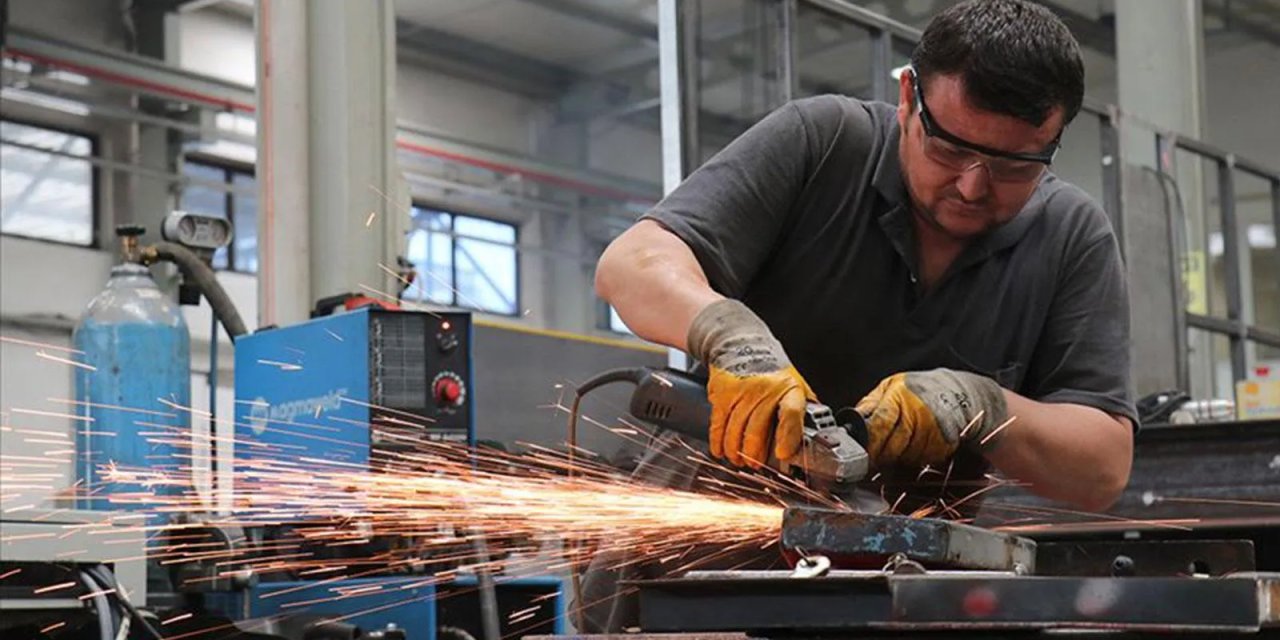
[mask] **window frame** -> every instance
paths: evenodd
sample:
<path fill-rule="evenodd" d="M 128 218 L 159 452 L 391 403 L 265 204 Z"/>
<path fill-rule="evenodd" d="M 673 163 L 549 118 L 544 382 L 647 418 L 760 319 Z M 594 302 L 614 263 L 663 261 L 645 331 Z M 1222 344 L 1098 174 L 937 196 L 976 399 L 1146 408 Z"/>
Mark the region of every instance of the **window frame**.
<path fill-rule="evenodd" d="M 185 165 L 191 163 L 221 171 L 223 175 L 223 183 L 228 189 L 223 193 L 225 214 L 232 225 L 234 235 L 238 228 L 236 219 L 235 194 L 231 189 L 234 185 L 233 178 L 235 174 L 247 175 L 256 181 L 256 167 L 252 164 L 229 159 L 219 156 L 196 152 L 183 155 L 179 173 L 186 178 Z M 244 271 L 236 268 L 235 234 L 232 239 L 226 247 L 227 267 L 216 270 L 258 276 L 258 271 Z M 181 196 L 177 203 L 181 205 Z"/>
<path fill-rule="evenodd" d="M 49 238 L 25 235 L 18 233 L 0 231 L 0 235 L 61 246 L 91 249 L 102 249 L 102 235 L 99 231 L 103 221 L 101 206 L 102 202 L 101 185 L 101 169 L 98 163 L 100 148 L 100 134 L 89 130 L 66 126 L 36 119 L 9 116 L 5 114 L 0 121 L 62 134 L 71 135 L 87 139 L 90 145 L 89 154 L 83 158 L 90 165 L 90 236 L 88 244 L 82 244 Z"/>
<path fill-rule="evenodd" d="M 522 255 L 520 248 L 521 230 L 522 224 L 495 216 L 461 211 L 457 207 L 440 206 L 428 200 L 411 199 L 411 212 L 419 210 L 446 214 L 450 216 L 450 225 L 446 235 L 450 241 L 450 303 L 439 303 L 424 297 L 413 301 L 418 303 L 441 304 L 454 308 L 515 318 L 522 317 L 522 286 L 523 282 Z M 456 220 L 460 217 L 509 226 L 513 229 L 513 240 L 510 246 L 513 252 L 515 261 L 515 272 L 513 310 L 509 313 L 480 308 L 465 304 L 460 300 L 458 290 L 458 238 L 456 230 Z M 409 234 L 421 230 L 431 233 L 429 229 L 413 224 L 409 230 Z M 420 277 L 429 277 L 419 273 Z M 493 242 L 480 240 L 476 242 Z"/>

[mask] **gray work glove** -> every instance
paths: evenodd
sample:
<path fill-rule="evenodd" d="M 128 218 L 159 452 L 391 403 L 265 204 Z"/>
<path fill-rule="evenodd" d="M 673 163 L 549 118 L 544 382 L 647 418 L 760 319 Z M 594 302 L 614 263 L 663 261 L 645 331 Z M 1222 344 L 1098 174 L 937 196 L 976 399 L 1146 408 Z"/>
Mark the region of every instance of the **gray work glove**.
<path fill-rule="evenodd" d="M 1007 408 L 1003 391 L 996 382 L 986 377 L 966 372 L 940 368 L 927 371 L 900 373 L 888 377 L 858 403 L 857 410 L 868 419 L 868 452 L 877 468 L 936 466 L 950 460 L 960 446 L 965 445 L 983 453 L 995 447 L 1001 436 L 996 430 L 1006 420 Z"/>
<path fill-rule="evenodd" d="M 707 390 L 712 409 L 709 439 L 711 453 L 736 465 L 762 466 L 769 458 L 770 442 L 777 459 L 786 460 L 798 454 L 802 443 L 803 418 L 806 402 L 816 400 L 813 392 L 789 360 L 780 344 L 763 321 L 741 302 L 727 299 L 709 304 L 692 321 L 687 341 L 689 354 L 706 364 L 710 371 Z"/>

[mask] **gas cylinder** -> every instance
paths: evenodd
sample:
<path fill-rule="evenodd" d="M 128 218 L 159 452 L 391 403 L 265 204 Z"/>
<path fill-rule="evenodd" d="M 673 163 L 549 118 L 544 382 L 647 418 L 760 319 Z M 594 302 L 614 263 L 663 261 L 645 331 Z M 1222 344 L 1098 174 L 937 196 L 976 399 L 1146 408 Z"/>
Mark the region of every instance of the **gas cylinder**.
<path fill-rule="evenodd" d="M 137 241 L 144 230 L 136 225 L 117 228 L 121 241 L 121 263 L 113 268 L 104 290 L 91 301 L 74 331 L 73 343 L 86 367 L 76 367 L 74 386 L 81 420 L 77 426 L 77 472 L 79 509 L 150 509 L 156 505 L 153 499 L 140 499 L 140 493 L 171 496 L 187 492 L 190 475 L 190 393 L 190 335 L 178 305 L 158 288 L 147 267 L 139 263 Z M 124 483 L 104 476 L 113 464 L 117 469 L 148 473 L 145 483 Z"/>

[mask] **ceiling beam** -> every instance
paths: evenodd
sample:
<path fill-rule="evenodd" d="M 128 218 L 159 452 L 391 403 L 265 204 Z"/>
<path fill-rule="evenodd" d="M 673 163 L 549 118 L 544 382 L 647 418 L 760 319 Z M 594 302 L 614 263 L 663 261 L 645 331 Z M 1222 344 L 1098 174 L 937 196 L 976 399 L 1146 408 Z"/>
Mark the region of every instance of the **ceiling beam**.
<path fill-rule="evenodd" d="M 1116 54 L 1114 15 L 1100 17 L 1096 19 L 1087 15 L 1066 7 L 1056 2 L 1041 1 L 1040 3 L 1054 13 L 1065 24 L 1081 46 L 1101 53 L 1112 59 Z"/>
<path fill-rule="evenodd" d="M 1239 32 L 1280 47 L 1280 30 L 1270 26 L 1276 24 L 1273 19 L 1280 19 L 1280 11 L 1275 10 L 1275 5 L 1261 2 L 1247 4 L 1227 1 L 1219 2 L 1201 2 L 1202 9 L 1206 15 L 1220 19 L 1226 30 Z M 1260 16 L 1258 20 L 1252 19 L 1256 13 L 1269 14 Z"/>
<path fill-rule="evenodd" d="M 643 20 L 622 16 L 579 0 L 522 0 L 528 4 L 538 6 L 551 11 L 589 23 L 609 28 L 624 34 L 648 41 L 656 46 L 658 39 L 658 31 L 656 25 Z"/>
<path fill-rule="evenodd" d="M 541 61 L 462 36 L 396 19 L 396 25 L 398 54 L 407 61 L 453 75 L 481 82 L 539 99 L 553 99 L 568 89 L 582 75 L 569 68 Z"/>

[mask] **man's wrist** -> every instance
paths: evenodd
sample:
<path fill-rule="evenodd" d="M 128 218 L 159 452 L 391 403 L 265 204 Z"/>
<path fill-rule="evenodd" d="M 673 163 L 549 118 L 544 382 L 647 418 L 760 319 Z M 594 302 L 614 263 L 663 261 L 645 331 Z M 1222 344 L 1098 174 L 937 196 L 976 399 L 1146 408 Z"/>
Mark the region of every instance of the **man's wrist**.
<path fill-rule="evenodd" d="M 687 352 L 695 358 L 709 365 L 715 365 L 737 375 L 768 372 L 783 369 L 791 365 L 780 344 L 772 334 L 766 323 L 744 304 L 737 300 L 721 299 L 708 305 L 697 314 L 691 324 L 687 341 Z"/>

